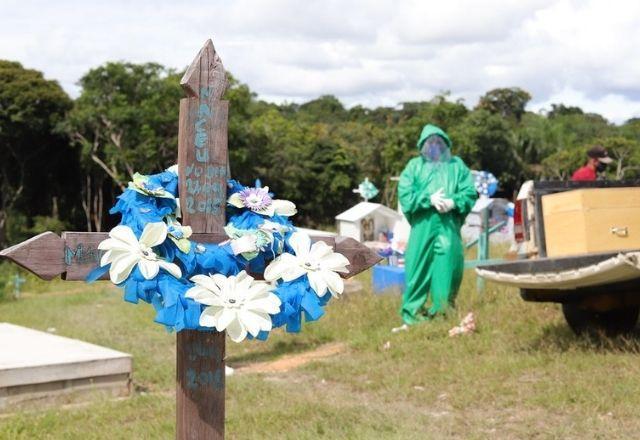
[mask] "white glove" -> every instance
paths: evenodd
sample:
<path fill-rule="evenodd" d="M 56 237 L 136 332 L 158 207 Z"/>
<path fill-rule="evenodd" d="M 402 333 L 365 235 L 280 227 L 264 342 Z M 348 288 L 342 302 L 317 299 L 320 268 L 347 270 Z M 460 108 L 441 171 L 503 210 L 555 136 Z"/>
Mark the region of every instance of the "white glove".
<path fill-rule="evenodd" d="M 454 203 L 452 199 L 446 198 L 442 198 L 441 200 L 440 198 L 440 203 L 436 206 L 437 211 L 442 214 L 451 211 L 454 207 Z"/>
<path fill-rule="evenodd" d="M 438 190 L 430 196 L 430 202 L 433 207 L 437 209 L 440 204 L 443 197 L 443 188 L 441 188 Z"/>

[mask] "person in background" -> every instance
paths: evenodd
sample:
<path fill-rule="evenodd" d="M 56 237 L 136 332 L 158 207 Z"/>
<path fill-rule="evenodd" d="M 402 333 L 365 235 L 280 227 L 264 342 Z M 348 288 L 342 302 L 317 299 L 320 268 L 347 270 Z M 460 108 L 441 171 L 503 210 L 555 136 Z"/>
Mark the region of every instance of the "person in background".
<path fill-rule="evenodd" d="M 406 289 L 403 295 L 400 313 L 404 324 L 392 331 L 406 330 L 409 326 L 429 319 L 453 305 L 463 276 L 464 256 L 460 230 L 466 217 L 471 210 L 478 196 L 470 170 L 460 158 L 451 154 L 451 140 L 443 130 L 433 125 L 425 125 L 416 146 L 421 155 L 410 160 L 401 174 L 398 189 L 399 200 L 403 211 L 411 227 L 405 258 L 405 269 Z"/>
<path fill-rule="evenodd" d="M 585 165 L 574 172 L 571 179 L 573 181 L 593 181 L 597 180 L 597 174 L 605 171 L 607 165 L 614 161 L 609 156 L 607 150 L 601 146 L 593 146 L 587 153 L 588 160 Z"/>

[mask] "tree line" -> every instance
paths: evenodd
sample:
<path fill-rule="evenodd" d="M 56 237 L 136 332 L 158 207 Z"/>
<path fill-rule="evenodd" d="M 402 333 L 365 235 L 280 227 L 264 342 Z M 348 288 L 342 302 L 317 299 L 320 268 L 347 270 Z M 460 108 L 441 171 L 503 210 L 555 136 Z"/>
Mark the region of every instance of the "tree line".
<path fill-rule="evenodd" d="M 603 144 L 617 161 L 609 172 L 610 179 L 633 179 L 640 175 L 640 119 L 631 119 L 618 126 L 601 116 L 558 103 L 540 114 L 525 110 L 531 94 L 520 88 L 501 88 L 488 91 L 473 108 L 443 92 L 428 101 L 402 103 L 396 107 L 345 107 L 335 96 L 326 95 L 302 104 L 277 104 L 261 101 L 251 89 L 231 76 L 230 87 L 224 98 L 230 101 L 229 144 L 232 176 L 249 185 L 258 177 L 281 197 L 291 200 L 299 206 L 298 224 L 316 227 L 333 223 L 333 217 L 359 200 L 352 190 L 366 176 L 382 190 L 378 200 L 393 207 L 397 203 L 395 180 L 409 158 L 417 154 L 416 140 L 424 123 L 438 124 L 452 136 L 454 154 L 461 156 L 471 168 L 491 171 L 500 181 L 501 194 L 509 198 L 525 179 L 567 179 L 572 171 L 584 162 L 586 149 L 592 144 Z M 183 95 L 178 83 L 182 73 L 155 63 L 136 64 L 113 61 L 90 70 L 80 80 L 80 97 L 72 100 L 54 80 L 45 79 L 42 73 L 13 61 L 0 61 L 0 246 L 5 246 L 42 231 L 69 229 L 96 231 L 108 229 L 118 221 L 107 212 L 134 172 L 154 173 L 173 165 L 177 157 L 178 101 Z"/>

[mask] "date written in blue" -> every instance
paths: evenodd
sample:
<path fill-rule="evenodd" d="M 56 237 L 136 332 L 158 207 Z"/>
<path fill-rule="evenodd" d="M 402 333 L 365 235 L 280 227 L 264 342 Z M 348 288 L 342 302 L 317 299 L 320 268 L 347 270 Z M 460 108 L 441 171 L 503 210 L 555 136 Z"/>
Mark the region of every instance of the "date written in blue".
<path fill-rule="evenodd" d="M 222 390 L 224 387 L 223 377 L 224 371 L 222 367 L 213 371 L 196 371 L 195 369 L 189 368 L 186 372 L 187 388 L 191 389 L 195 389 L 203 387 L 211 387 L 217 390 Z"/>

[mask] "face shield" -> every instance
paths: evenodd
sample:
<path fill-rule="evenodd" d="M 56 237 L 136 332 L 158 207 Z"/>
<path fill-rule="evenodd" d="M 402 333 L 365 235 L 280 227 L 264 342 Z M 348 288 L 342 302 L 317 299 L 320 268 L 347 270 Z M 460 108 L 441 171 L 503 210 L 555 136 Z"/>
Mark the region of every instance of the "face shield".
<path fill-rule="evenodd" d="M 431 135 L 426 139 L 422 145 L 421 152 L 422 157 L 427 161 L 436 163 L 441 162 L 448 162 L 451 158 L 449 149 L 446 143 L 442 137 L 437 135 Z"/>

